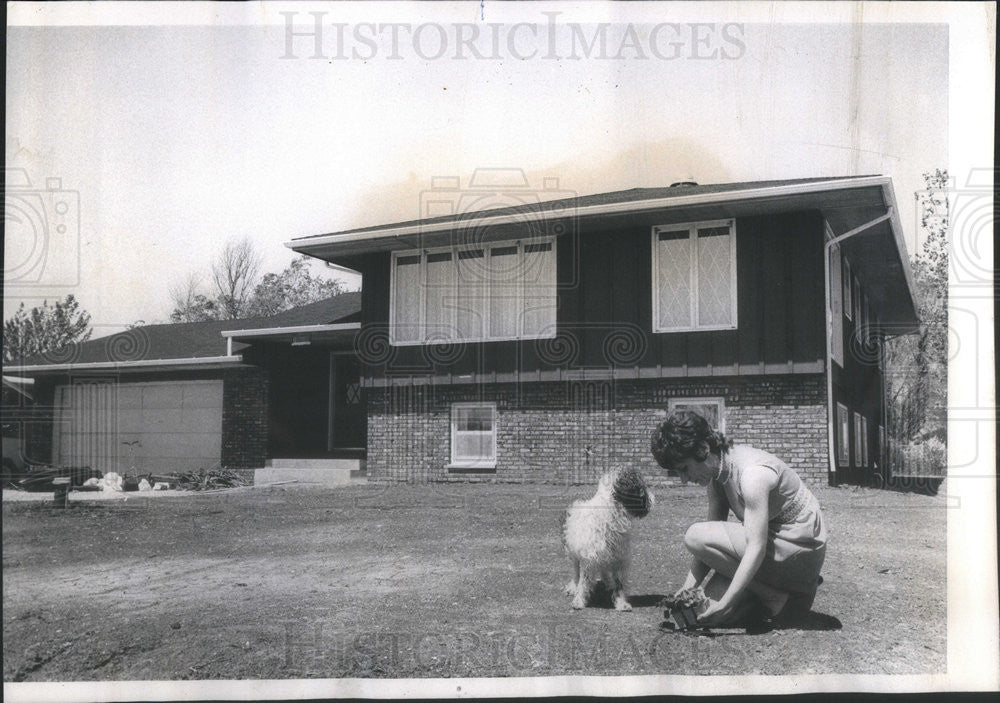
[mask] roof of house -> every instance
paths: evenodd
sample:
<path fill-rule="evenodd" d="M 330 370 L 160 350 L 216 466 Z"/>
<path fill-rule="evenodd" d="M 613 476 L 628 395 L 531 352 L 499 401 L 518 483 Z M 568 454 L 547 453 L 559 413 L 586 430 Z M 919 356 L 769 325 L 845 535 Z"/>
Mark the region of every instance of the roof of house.
<path fill-rule="evenodd" d="M 360 316 L 361 292 L 349 292 L 324 300 L 295 308 L 272 316 L 218 321 L 145 325 L 107 336 L 86 341 L 58 353 L 26 359 L 23 366 L 61 365 L 188 359 L 203 359 L 221 357 L 227 354 L 227 339 L 222 336 L 222 331 L 251 328 L 277 329 L 305 325 L 320 325 L 352 321 Z M 233 341 L 232 350 L 235 354 L 249 345 Z"/>
<path fill-rule="evenodd" d="M 722 219 L 765 216 L 798 211 L 820 211 L 834 237 L 841 238 L 840 250 L 850 258 L 857 274 L 871 286 L 873 297 L 880 305 L 887 321 L 902 333 L 916 328 L 917 320 L 913 280 L 891 178 L 884 175 L 825 177 L 702 185 L 683 183 L 661 188 L 643 188 L 544 201 L 545 190 L 489 188 L 443 189 L 435 195 L 437 205 L 452 203 L 454 214 L 299 238 L 285 243 L 292 250 L 350 268 L 363 265 L 363 255 L 470 244 L 476 246 L 526 237 L 595 232 Z M 516 206 L 463 212 L 463 201 L 522 202 Z M 864 231 L 865 237 L 853 236 Z"/>
<path fill-rule="evenodd" d="M 487 214 L 493 216 L 524 214 L 538 214 L 560 210 L 578 210 L 586 207 L 617 204 L 750 190 L 868 178 L 873 176 L 856 176 L 852 177 L 822 177 L 761 181 L 752 181 L 716 184 L 696 184 L 684 182 L 665 187 L 639 188 L 558 199 L 544 200 L 545 190 L 513 189 L 509 190 L 510 199 L 523 200 L 523 204 L 440 216 L 345 230 L 334 233 L 314 235 L 294 239 L 292 242 L 306 244 L 309 240 L 327 236 L 357 234 L 418 225 L 425 226 L 452 221 L 473 215 Z M 492 189 L 498 193 L 503 189 Z"/>

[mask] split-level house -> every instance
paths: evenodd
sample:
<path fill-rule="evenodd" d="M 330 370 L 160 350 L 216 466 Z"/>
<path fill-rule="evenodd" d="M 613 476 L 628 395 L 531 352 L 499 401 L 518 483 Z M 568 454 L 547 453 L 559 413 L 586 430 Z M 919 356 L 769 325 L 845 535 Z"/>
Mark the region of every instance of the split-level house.
<path fill-rule="evenodd" d="M 891 179 L 883 176 L 809 179 L 706 185 L 689 183 L 551 200 L 557 189 L 482 185 L 479 172 L 469 188 L 441 187 L 426 194 L 424 219 L 293 239 L 290 248 L 363 274 L 360 327 L 354 342 L 367 411 L 367 470 L 369 480 L 441 481 L 449 480 L 554 481 L 590 480 L 602 469 L 627 465 L 656 470 L 649 449 L 650 432 L 672 408 L 700 411 L 736 442 L 753 444 L 777 454 L 813 483 L 862 482 L 885 466 L 885 404 L 879 338 L 884 330 L 904 335 L 917 327 L 911 274 Z"/>

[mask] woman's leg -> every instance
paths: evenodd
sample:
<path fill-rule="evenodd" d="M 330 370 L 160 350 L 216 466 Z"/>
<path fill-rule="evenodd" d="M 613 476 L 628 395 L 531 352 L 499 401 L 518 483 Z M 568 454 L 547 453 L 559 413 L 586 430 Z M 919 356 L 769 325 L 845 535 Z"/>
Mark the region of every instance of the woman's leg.
<path fill-rule="evenodd" d="M 688 575 L 679 590 L 683 590 L 695 587 L 701 583 L 710 571 L 711 569 L 707 564 L 696 558 L 692 558 L 691 566 Z"/>
<path fill-rule="evenodd" d="M 685 535 L 685 545 L 695 559 L 730 580 L 735 573 L 745 553 L 746 545 L 745 533 L 742 525 L 729 522 L 700 522 L 691 526 Z M 773 615 L 780 612 L 788 600 L 789 592 L 764 583 L 755 577 L 746 588 L 759 598 Z"/>

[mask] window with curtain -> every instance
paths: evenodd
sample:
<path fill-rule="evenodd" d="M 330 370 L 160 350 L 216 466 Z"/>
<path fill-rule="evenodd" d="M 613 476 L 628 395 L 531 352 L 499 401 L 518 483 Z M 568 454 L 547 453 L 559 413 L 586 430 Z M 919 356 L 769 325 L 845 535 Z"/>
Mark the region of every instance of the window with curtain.
<path fill-rule="evenodd" d="M 660 332 L 723 329 L 737 328 L 736 257 L 735 225 L 733 221 L 723 221 L 676 225 L 657 226 L 652 229 L 653 265 L 653 331 Z"/>
<path fill-rule="evenodd" d="M 390 329 L 391 342 L 395 344 L 409 344 L 526 339 L 556 336 L 556 244 L 553 238 L 495 243 L 478 247 L 452 247 L 394 254 L 392 259 Z"/>

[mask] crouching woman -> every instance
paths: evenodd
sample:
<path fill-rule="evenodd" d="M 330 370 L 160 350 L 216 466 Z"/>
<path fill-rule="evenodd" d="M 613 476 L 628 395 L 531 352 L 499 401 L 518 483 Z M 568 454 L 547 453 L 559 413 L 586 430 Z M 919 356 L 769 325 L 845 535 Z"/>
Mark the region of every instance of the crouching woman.
<path fill-rule="evenodd" d="M 716 572 L 705 592 L 711 600 L 698 622 L 716 626 L 739 625 L 755 615 L 772 618 L 775 622 L 789 624 L 808 614 L 815 596 L 825 555 L 827 536 L 818 502 L 796 473 L 773 454 L 748 446 L 735 446 L 696 413 L 683 411 L 672 413 L 653 433 L 651 446 L 654 457 L 662 468 L 675 470 L 683 484 L 692 481 L 708 488 L 708 521 L 694 523 L 685 533 L 684 544 L 694 557 L 682 589 L 700 584 L 712 568 Z M 726 521 L 731 510 L 739 522 Z"/>

